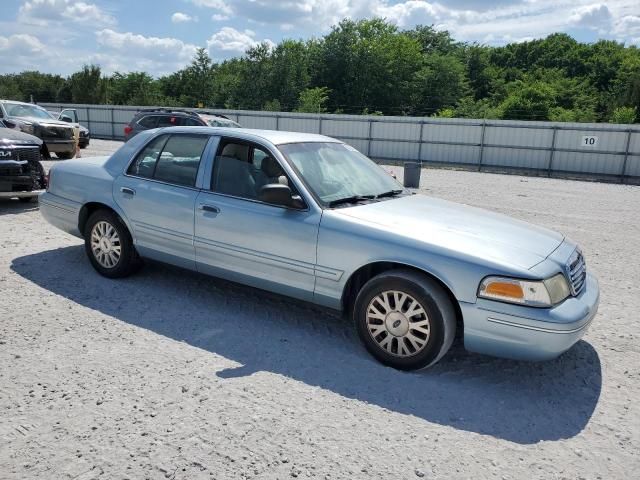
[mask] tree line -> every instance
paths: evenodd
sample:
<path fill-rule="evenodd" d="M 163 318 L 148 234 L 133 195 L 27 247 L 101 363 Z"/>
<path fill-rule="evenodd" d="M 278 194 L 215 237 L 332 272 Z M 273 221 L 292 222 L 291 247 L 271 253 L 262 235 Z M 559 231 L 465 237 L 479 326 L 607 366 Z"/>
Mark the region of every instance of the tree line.
<path fill-rule="evenodd" d="M 591 44 L 581 43 L 566 34 L 558 33 L 542 39 L 496 47 L 458 42 L 447 32 L 424 26 L 401 30 L 382 19 L 354 21 L 346 19 L 334 26 L 325 37 L 306 40 L 284 40 L 274 47 L 263 43 L 249 49 L 241 56 L 215 64 L 204 49 L 199 49 L 190 64 L 177 72 L 156 79 L 144 71 L 103 75 L 98 65 L 87 65 L 68 77 L 31 71 L 0 76 L 0 97 L 25 101 L 129 105 L 153 105 L 261 110 L 475 118 L 630 123 L 640 120 L 640 48 L 603 39 Z"/>

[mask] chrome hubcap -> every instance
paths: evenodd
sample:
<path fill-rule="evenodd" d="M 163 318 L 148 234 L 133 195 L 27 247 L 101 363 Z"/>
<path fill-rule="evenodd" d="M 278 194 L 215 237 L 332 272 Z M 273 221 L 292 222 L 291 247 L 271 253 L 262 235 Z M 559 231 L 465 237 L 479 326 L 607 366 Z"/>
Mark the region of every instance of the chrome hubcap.
<path fill-rule="evenodd" d="M 366 320 L 369 333 L 379 346 L 387 352 L 395 356 L 404 357 L 416 355 L 426 347 L 430 334 L 430 322 L 422 305 L 415 299 L 407 293 L 399 291 L 384 291 L 373 298 L 368 306 Z"/>
<path fill-rule="evenodd" d="M 121 256 L 121 245 L 119 236 L 116 229 L 112 225 L 105 221 L 99 221 L 93 228 L 91 232 L 91 249 L 95 259 L 103 267 L 108 268 L 112 268 L 116 266 Z"/>

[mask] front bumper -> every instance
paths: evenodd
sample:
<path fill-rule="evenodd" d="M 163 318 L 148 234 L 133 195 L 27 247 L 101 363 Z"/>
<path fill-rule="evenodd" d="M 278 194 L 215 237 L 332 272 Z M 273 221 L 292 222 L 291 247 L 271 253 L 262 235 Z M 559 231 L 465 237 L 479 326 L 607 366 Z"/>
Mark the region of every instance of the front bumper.
<path fill-rule="evenodd" d="M 50 153 L 54 153 L 75 152 L 75 144 L 74 140 L 66 140 L 62 141 L 58 140 L 52 140 L 44 139 L 47 148 Z"/>
<path fill-rule="evenodd" d="M 527 307 L 480 299 L 475 304 L 460 302 L 464 323 L 464 342 L 466 350 L 490 355 L 521 360 L 546 360 L 554 358 L 566 351 L 582 337 L 596 315 L 599 303 L 599 288 L 596 278 L 588 274 L 584 290 L 576 297 L 571 297 L 555 307 L 547 309 Z"/>

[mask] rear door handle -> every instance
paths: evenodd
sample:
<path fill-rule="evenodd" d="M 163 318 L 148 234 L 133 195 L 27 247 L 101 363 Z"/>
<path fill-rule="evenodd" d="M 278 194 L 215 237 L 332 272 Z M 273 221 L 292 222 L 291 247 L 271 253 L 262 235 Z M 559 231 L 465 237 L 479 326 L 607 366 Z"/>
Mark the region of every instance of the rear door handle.
<path fill-rule="evenodd" d="M 200 204 L 200 209 L 206 212 L 215 213 L 220 213 L 220 209 L 217 207 L 212 205 L 204 204 Z"/>
<path fill-rule="evenodd" d="M 135 193 L 136 193 L 134 189 L 127 187 L 121 187 L 120 190 L 122 193 L 130 195 L 135 195 Z"/>

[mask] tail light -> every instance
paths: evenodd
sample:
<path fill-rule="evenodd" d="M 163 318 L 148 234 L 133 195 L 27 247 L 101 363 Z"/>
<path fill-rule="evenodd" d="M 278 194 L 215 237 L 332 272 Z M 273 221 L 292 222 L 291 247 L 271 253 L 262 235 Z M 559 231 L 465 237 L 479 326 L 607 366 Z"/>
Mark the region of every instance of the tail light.
<path fill-rule="evenodd" d="M 51 177 L 51 170 L 50 170 L 46 173 L 45 180 L 45 187 L 47 192 L 48 192 L 50 187 L 51 181 L 50 183 Z"/>
<path fill-rule="evenodd" d="M 129 135 L 133 130 L 133 129 L 130 125 L 126 125 L 124 128 L 124 133 L 125 135 Z"/>

